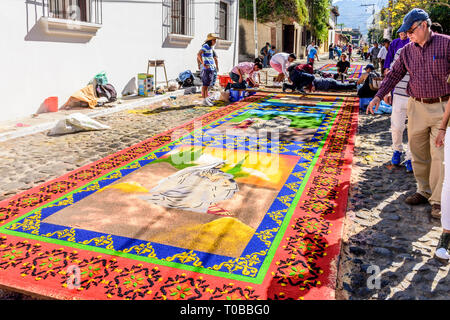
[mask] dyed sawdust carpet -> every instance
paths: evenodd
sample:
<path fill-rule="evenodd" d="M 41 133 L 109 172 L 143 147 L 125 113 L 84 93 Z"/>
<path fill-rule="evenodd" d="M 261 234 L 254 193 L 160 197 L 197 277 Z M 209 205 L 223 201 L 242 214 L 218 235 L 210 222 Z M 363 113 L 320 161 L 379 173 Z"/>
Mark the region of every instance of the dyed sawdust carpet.
<path fill-rule="evenodd" d="M 223 107 L 192 121 L 0 203 L 0 286 L 60 299 L 333 299 L 338 255 L 345 212 L 358 110 L 357 98 L 333 96 L 306 96 L 257 94 L 243 101 Z"/>
<path fill-rule="evenodd" d="M 363 65 L 354 65 L 352 64 L 349 69 L 348 72 L 348 78 L 346 79 L 359 79 L 361 76 L 363 72 Z M 320 71 L 328 73 L 335 74 L 337 73 L 337 69 L 336 64 L 326 64 L 319 69 Z"/>

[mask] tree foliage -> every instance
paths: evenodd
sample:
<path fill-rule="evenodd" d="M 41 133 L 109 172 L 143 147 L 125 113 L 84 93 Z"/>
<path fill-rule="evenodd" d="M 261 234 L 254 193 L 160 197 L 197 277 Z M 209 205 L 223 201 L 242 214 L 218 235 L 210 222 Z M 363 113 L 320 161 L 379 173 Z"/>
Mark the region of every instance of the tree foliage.
<path fill-rule="evenodd" d="M 421 8 L 428 12 L 432 21 L 440 23 L 443 27 L 445 33 L 449 34 L 450 6 L 448 2 L 432 0 L 395 0 L 397 1 L 390 0 L 388 6 L 382 9 L 380 16 L 382 26 L 385 27 L 391 26 L 394 38 L 395 38 L 396 32 L 402 24 L 404 16 L 411 10 L 414 8 Z"/>
<path fill-rule="evenodd" d="M 302 24 L 306 22 L 308 18 L 308 12 L 305 4 L 305 0 L 256 0 L 257 10 L 257 17 L 259 22 L 274 22 L 280 20 L 291 20 L 296 21 Z M 240 17 L 249 20 L 253 20 L 253 0 L 239 0 L 240 12 Z"/>
<path fill-rule="evenodd" d="M 331 0 L 310 0 L 311 4 L 310 15 L 310 26 L 318 39 L 325 40 L 328 36 L 328 21 L 330 16 L 330 12 Z"/>
<path fill-rule="evenodd" d="M 259 22 L 274 22 L 280 20 L 284 21 L 287 20 L 295 21 L 301 25 L 308 25 L 318 39 L 326 39 L 328 35 L 328 22 L 330 14 L 331 0 L 257 0 L 257 17 Z M 249 20 L 253 20 L 253 0 L 239 0 L 240 10 L 240 17 Z"/>
<path fill-rule="evenodd" d="M 381 43 L 383 39 L 383 31 L 375 28 L 371 28 L 368 32 L 368 37 L 369 43 L 373 43 L 378 42 L 376 43 Z"/>

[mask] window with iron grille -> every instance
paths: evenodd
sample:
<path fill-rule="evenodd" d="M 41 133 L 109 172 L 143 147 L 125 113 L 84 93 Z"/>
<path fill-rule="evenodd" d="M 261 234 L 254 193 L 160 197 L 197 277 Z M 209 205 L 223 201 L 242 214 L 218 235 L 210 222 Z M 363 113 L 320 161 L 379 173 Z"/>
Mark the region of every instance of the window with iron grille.
<path fill-rule="evenodd" d="M 232 28 L 233 26 L 231 4 L 227 1 L 216 1 L 215 4 L 216 8 L 215 25 L 215 33 L 219 34 L 220 38 L 224 40 L 231 40 L 233 32 Z"/>
<path fill-rule="evenodd" d="M 173 34 L 190 36 L 194 36 L 194 0 L 163 0 L 163 37 L 165 38 L 169 34 Z"/>
<path fill-rule="evenodd" d="M 228 4 L 224 2 L 220 2 L 220 12 L 219 17 L 220 15 L 219 24 L 219 34 L 221 39 L 223 39 L 227 40 L 228 38 L 228 28 L 229 30 L 228 21 Z"/>
<path fill-rule="evenodd" d="M 172 0 L 172 4 L 171 25 L 171 30 L 170 32 L 174 34 L 182 34 L 182 35 L 186 34 L 186 27 L 187 23 L 186 18 L 186 0 Z"/>
<path fill-rule="evenodd" d="M 102 0 L 47 0 L 43 0 L 45 8 L 45 1 L 47 2 L 47 16 L 51 18 L 65 19 L 70 20 L 79 21 L 98 24 L 102 24 Z"/>

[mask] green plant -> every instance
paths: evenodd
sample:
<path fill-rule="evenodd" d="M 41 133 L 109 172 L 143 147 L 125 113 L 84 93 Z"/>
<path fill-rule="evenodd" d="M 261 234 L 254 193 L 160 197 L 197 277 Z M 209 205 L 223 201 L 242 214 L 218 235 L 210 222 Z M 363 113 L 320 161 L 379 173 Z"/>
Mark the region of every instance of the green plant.
<path fill-rule="evenodd" d="M 311 5 L 310 14 L 310 26 L 318 39 L 323 40 L 327 39 L 328 35 L 328 21 L 330 16 L 330 12 L 331 0 L 310 0 Z"/>
<path fill-rule="evenodd" d="M 257 17 L 258 21 L 263 23 L 265 22 L 289 19 L 296 21 L 300 24 L 306 23 L 308 19 L 308 11 L 306 5 L 305 0 L 257 0 Z M 240 12 L 240 17 L 249 20 L 253 20 L 253 0 L 239 0 Z"/>

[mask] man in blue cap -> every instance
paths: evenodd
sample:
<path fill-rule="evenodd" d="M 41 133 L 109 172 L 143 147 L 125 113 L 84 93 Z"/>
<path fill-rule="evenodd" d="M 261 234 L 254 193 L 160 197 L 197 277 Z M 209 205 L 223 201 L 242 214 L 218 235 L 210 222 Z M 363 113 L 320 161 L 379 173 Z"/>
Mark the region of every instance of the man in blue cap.
<path fill-rule="evenodd" d="M 398 32 L 406 32 L 411 42 L 403 48 L 398 59 L 386 76 L 376 95 L 367 108 L 367 112 L 373 113 L 374 108 L 378 109 L 380 102 L 401 81 L 408 71 L 411 76 L 406 91 L 409 96 L 408 103 L 408 137 L 412 158 L 412 166 L 418 187 L 416 193 L 406 198 L 405 203 L 412 205 L 417 205 L 425 203 L 431 203 L 431 215 L 435 218 L 441 218 L 441 196 L 444 174 L 444 148 L 436 146 L 434 142 L 439 132 L 447 129 L 441 127 L 441 122 L 447 102 L 450 97 L 450 84 L 446 82 L 450 71 L 450 36 L 439 34 L 431 32 L 431 21 L 428 14 L 424 10 L 416 8 L 410 11 L 404 18 L 403 23 Z"/>

